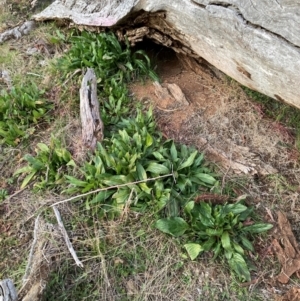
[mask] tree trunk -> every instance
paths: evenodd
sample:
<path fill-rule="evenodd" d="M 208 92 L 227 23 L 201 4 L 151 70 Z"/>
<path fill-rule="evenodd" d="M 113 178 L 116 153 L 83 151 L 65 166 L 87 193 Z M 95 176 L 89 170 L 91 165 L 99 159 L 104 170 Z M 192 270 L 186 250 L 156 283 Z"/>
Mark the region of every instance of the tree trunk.
<path fill-rule="evenodd" d="M 197 0 L 87 0 L 58 0 L 33 18 L 37 20 L 54 19 L 68 19 L 79 25 L 111 27 L 116 30 L 122 26 L 122 33 L 133 33 L 141 39 L 144 35 L 172 48 L 176 51 L 188 54 L 196 59 L 202 58 L 209 63 L 244 85 L 276 99 L 290 104 L 300 108 L 300 41 L 300 3 L 295 0 L 225 0 L 219 1 Z"/>

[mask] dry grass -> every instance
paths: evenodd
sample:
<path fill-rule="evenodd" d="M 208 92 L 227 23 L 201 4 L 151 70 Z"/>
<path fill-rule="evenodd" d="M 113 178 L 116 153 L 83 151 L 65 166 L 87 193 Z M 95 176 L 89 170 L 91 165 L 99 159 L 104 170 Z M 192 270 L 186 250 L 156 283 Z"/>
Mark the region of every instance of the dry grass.
<path fill-rule="evenodd" d="M 183 253 L 176 240 L 169 238 L 154 230 L 149 222 L 153 218 L 148 215 L 137 216 L 131 212 L 125 220 L 101 222 L 89 212 L 78 209 L 78 205 L 72 206 L 68 205 L 60 209 L 63 214 L 64 221 L 73 244 L 84 265 L 83 269 L 77 268 L 62 240 L 59 231 L 55 230 L 55 222 L 51 213 L 42 216 L 39 242 L 44 243 L 43 247 L 37 249 L 34 256 L 34 262 L 39 262 L 40 266 L 36 264 L 30 283 L 33 288 L 35 282 L 47 284 L 41 300 L 151 300 L 155 301 L 172 300 L 178 300 L 187 301 L 207 299 L 222 300 L 269 300 L 271 294 L 264 291 L 265 299 L 262 295 L 262 289 L 254 285 L 250 290 L 243 288 L 229 276 L 222 263 L 212 263 L 206 255 L 198 262 L 190 262 Z M 40 251 L 43 250 L 43 261 L 40 261 Z"/>

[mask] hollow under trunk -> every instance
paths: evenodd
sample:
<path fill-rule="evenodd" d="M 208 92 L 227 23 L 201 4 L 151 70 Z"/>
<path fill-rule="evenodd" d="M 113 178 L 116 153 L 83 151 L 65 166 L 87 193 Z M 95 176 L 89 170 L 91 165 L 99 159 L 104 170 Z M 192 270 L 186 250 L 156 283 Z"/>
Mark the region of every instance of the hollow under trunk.
<path fill-rule="evenodd" d="M 57 0 L 42 12 L 34 16 L 34 20 L 59 19 L 68 19 L 78 25 L 111 27 L 118 32 L 120 36 L 127 34 L 133 43 L 146 37 L 173 49 L 177 52 L 186 54 L 200 61 L 206 61 L 247 87 L 256 90 L 276 99 L 290 104 L 300 108 L 300 91 L 298 87 L 300 80 L 300 19 L 300 4 L 295 0 L 278 0 L 274 1 L 262 0 L 225 0 L 221 1 L 197 0 L 81 0 Z"/>

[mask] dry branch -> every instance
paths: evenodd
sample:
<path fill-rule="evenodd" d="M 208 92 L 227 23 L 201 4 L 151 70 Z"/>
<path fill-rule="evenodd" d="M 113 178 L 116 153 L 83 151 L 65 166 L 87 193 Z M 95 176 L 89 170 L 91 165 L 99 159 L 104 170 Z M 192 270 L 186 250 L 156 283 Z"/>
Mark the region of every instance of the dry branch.
<path fill-rule="evenodd" d="M 65 240 L 67 246 L 71 254 L 77 265 L 78 266 L 82 268 L 83 268 L 83 265 L 81 261 L 79 260 L 70 240 L 67 233 L 62 221 L 60 214 L 58 210 L 54 205 L 53 208 L 57 220 L 62 233 Z"/>
<path fill-rule="evenodd" d="M 39 220 L 40 214 L 36 217 L 35 222 L 33 237 L 33 240 L 30 251 L 27 265 L 25 271 L 22 281 L 23 282 L 23 286 L 25 285 L 28 279 L 29 274 L 31 270 L 32 264 L 33 255 L 34 251 L 37 241 L 37 234 L 39 227 Z"/>
<path fill-rule="evenodd" d="M 82 125 L 82 138 L 85 145 L 92 150 L 94 150 L 96 146 L 97 141 L 102 141 L 103 137 L 103 131 L 104 127 L 100 115 L 99 107 L 99 103 L 97 97 L 97 81 L 95 73 L 93 69 L 88 68 L 86 73 L 83 78 L 81 87 L 80 92 L 80 113 Z"/>

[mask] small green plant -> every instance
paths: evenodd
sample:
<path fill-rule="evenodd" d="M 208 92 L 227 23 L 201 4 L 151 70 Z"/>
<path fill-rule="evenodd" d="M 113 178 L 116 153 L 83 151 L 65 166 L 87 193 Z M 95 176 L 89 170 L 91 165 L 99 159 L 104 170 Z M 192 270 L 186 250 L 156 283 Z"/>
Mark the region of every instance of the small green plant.
<path fill-rule="evenodd" d="M 8 191 L 5 189 L 0 189 L 0 204 L 2 200 L 3 202 L 8 196 Z"/>
<path fill-rule="evenodd" d="M 21 184 L 21 188 L 26 187 L 30 181 L 35 180 L 34 188 L 38 190 L 46 188 L 54 188 L 59 185 L 62 185 L 64 181 L 64 173 L 71 167 L 76 167 L 75 163 L 72 158 L 71 154 L 66 149 L 61 147 L 59 142 L 55 139 L 53 137 L 49 146 L 43 143 L 38 143 L 36 150 L 36 157 L 29 154 L 25 155 L 24 160 L 28 162 L 27 165 L 17 170 L 14 175 L 22 174 L 26 174 L 26 176 Z"/>
<path fill-rule="evenodd" d="M 246 206 L 240 201 L 234 204 L 217 205 L 213 206 L 205 202 L 196 203 L 192 200 L 185 205 L 183 217 L 172 217 L 160 219 L 156 223 L 156 227 L 163 232 L 176 237 L 183 236 L 190 242 L 183 244 L 192 261 L 203 251 L 212 251 L 214 254 L 214 258 L 224 255 L 228 262 L 230 267 L 238 276 L 241 281 L 250 281 L 250 272 L 245 258 L 247 250 L 253 252 L 254 248 L 249 239 L 253 234 L 262 233 L 272 228 L 271 224 L 249 222 L 254 210 Z"/>
<path fill-rule="evenodd" d="M 81 68 L 93 68 L 97 76 L 98 90 L 102 118 L 105 125 L 114 125 L 120 121 L 121 117 L 128 116 L 131 100 L 128 95 L 127 82 L 143 77 L 149 77 L 154 80 L 158 80 L 157 76 L 151 68 L 150 61 L 144 51 L 140 50 L 133 53 L 130 48 L 127 41 L 123 47 L 113 33 L 103 33 L 99 34 L 87 32 L 84 32 L 79 35 L 73 35 L 69 40 L 71 44 L 70 50 L 61 58 L 57 62 L 56 67 L 61 70 L 66 75 L 72 71 Z M 59 38 L 65 39 L 64 35 Z"/>
<path fill-rule="evenodd" d="M 204 166 L 203 155 L 197 151 L 184 145 L 178 148 L 172 140 L 163 142 L 159 134 L 155 133 L 156 129 L 151 110 L 144 114 L 139 109 L 136 118 L 123 120 L 118 125 L 121 129 L 110 138 L 104 139 L 103 144 L 98 144 L 96 152 L 91 158 L 90 162 L 86 163 L 80 170 L 82 174 L 81 178 L 76 178 L 72 176 L 66 176 L 67 181 L 70 185 L 66 190 L 67 194 L 82 193 L 111 186 L 116 186 L 116 188 L 99 192 L 93 199 L 87 200 L 87 206 L 98 203 L 102 205 L 103 212 L 120 212 L 129 201 L 135 210 L 143 210 L 150 205 L 158 210 L 165 208 L 168 216 L 177 216 L 180 210 L 191 196 L 197 192 L 201 186 L 204 190 L 212 188 L 217 182 L 208 168 Z"/>
<path fill-rule="evenodd" d="M 114 125 L 118 123 L 124 116 L 128 116 L 130 109 L 130 99 L 128 95 L 128 91 L 127 87 L 125 83 L 119 83 L 113 78 L 106 81 L 105 85 L 102 92 L 100 94 L 100 98 L 101 116 L 103 121 L 105 125 Z"/>
<path fill-rule="evenodd" d="M 43 98 L 44 91 L 40 90 L 35 83 L 31 83 L 18 87 L 13 87 L 11 91 L 3 91 L 0 95 L 0 137 L 2 137 L 2 143 L 14 146 L 18 144 L 23 138 L 27 138 L 34 133 L 36 125 L 45 117 L 47 112 L 53 107 L 48 101 Z"/>
<path fill-rule="evenodd" d="M 94 69 L 99 80 L 99 85 L 105 85 L 106 80 L 114 78 L 119 82 L 129 81 L 142 76 L 150 76 L 152 79 L 157 80 L 157 75 L 151 70 L 150 61 L 147 55 L 141 50 L 132 53 L 128 42 L 122 47 L 115 35 L 112 33 L 100 33 L 82 32 L 81 35 L 74 36 L 70 38 L 71 47 L 67 54 L 58 61 L 58 67 L 66 73 L 79 68 L 88 67 Z"/>

